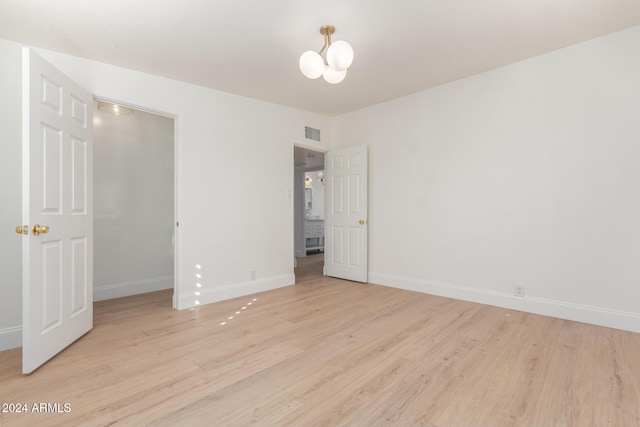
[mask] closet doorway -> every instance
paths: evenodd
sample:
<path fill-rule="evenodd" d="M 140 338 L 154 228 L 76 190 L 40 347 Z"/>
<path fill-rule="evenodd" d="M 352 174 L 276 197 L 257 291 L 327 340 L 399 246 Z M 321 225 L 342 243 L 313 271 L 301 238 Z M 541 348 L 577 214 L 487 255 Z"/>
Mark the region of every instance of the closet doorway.
<path fill-rule="evenodd" d="M 175 281 L 175 119 L 169 117 L 101 100 L 95 100 L 93 113 L 94 169 L 94 301 L 116 298 L 166 289 L 174 289 Z"/>

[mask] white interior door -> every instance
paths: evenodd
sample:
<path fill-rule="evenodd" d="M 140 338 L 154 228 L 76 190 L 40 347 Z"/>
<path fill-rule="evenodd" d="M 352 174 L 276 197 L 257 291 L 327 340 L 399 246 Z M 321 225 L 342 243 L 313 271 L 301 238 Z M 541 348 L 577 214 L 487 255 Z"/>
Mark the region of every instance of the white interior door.
<path fill-rule="evenodd" d="M 325 189 L 326 193 L 325 242 L 325 274 L 334 277 L 363 282 L 368 281 L 368 171 L 367 145 L 343 149 L 330 151 L 325 154 Z"/>
<path fill-rule="evenodd" d="M 92 328 L 93 320 L 93 233 L 92 186 L 91 95 L 29 49 L 23 48 L 23 211 L 23 314 L 23 373 L 30 373 Z"/>

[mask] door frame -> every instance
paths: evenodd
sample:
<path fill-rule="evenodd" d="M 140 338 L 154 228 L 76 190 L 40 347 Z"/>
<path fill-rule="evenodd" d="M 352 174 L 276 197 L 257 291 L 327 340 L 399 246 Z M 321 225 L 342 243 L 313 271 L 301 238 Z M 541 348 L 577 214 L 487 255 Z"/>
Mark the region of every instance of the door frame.
<path fill-rule="evenodd" d="M 178 274 L 179 240 L 179 203 L 180 175 L 179 170 L 180 166 L 179 157 L 179 140 L 178 136 L 179 118 L 177 114 L 161 111 L 138 105 L 128 102 L 93 93 L 93 100 L 114 104 L 140 111 L 165 117 L 174 120 L 174 136 L 173 134 L 174 145 L 174 238 L 173 242 L 174 246 L 174 262 L 173 285 L 172 308 L 177 309 L 178 305 L 179 285 Z"/>

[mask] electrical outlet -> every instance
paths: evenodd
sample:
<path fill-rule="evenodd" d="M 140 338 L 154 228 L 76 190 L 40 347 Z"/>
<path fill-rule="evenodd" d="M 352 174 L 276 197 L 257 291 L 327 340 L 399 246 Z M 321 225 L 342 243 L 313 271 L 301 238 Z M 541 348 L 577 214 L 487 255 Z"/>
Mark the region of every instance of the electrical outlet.
<path fill-rule="evenodd" d="M 251 280 L 254 281 L 256 280 L 256 272 L 257 271 L 253 270 L 251 272 Z"/>
<path fill-rule="evenodd" d="M 526 287 L 518 285 L 520 286 L 515 286 L 514 291 L 514 295 L 518 297 L 522 297 L 523 299 L 524 295 L 525 288 Z"/>

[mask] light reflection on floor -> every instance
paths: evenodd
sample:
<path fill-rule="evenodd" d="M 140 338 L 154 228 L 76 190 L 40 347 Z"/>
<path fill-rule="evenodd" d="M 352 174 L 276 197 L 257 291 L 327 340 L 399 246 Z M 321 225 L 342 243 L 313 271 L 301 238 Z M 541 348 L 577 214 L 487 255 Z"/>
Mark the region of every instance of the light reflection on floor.
<path fill-rule="evenodd" d="M 258 300 L 256 299 L 258 298 L 254 298 L 239 310 L 235 312 L 235 314 L 228 317 L 227 320 L 220 323 L 220 326 L 222 326 L 226 325 L 228 320 L 232 320 L 233 319 L 243 311 L 240 310 L 245 310 L 251 305 Z"/>
<path fill-rule="evenodd" d="M 199 263 L 195 265 L 196 271 L 195 276 L 197 280 L 195 284 L 198 289 L 193 293 L 197 297 L 202 295 L 200 290 L 203 286 L 201 280 L 203 277 L 202 271 L 202 267 Z M 253 298 L 239 309 L 232 315 L 229 315 L 226 320 L 221 322 L 219 326 L 223 326 L 240 314 L 255 302 L 257 301 L 257 298 Z M 201 304 L 199 300 L 195 299 L 194 303 L 196 306 Z M 195 306 L 189 309 L 194 311 Z"/>

